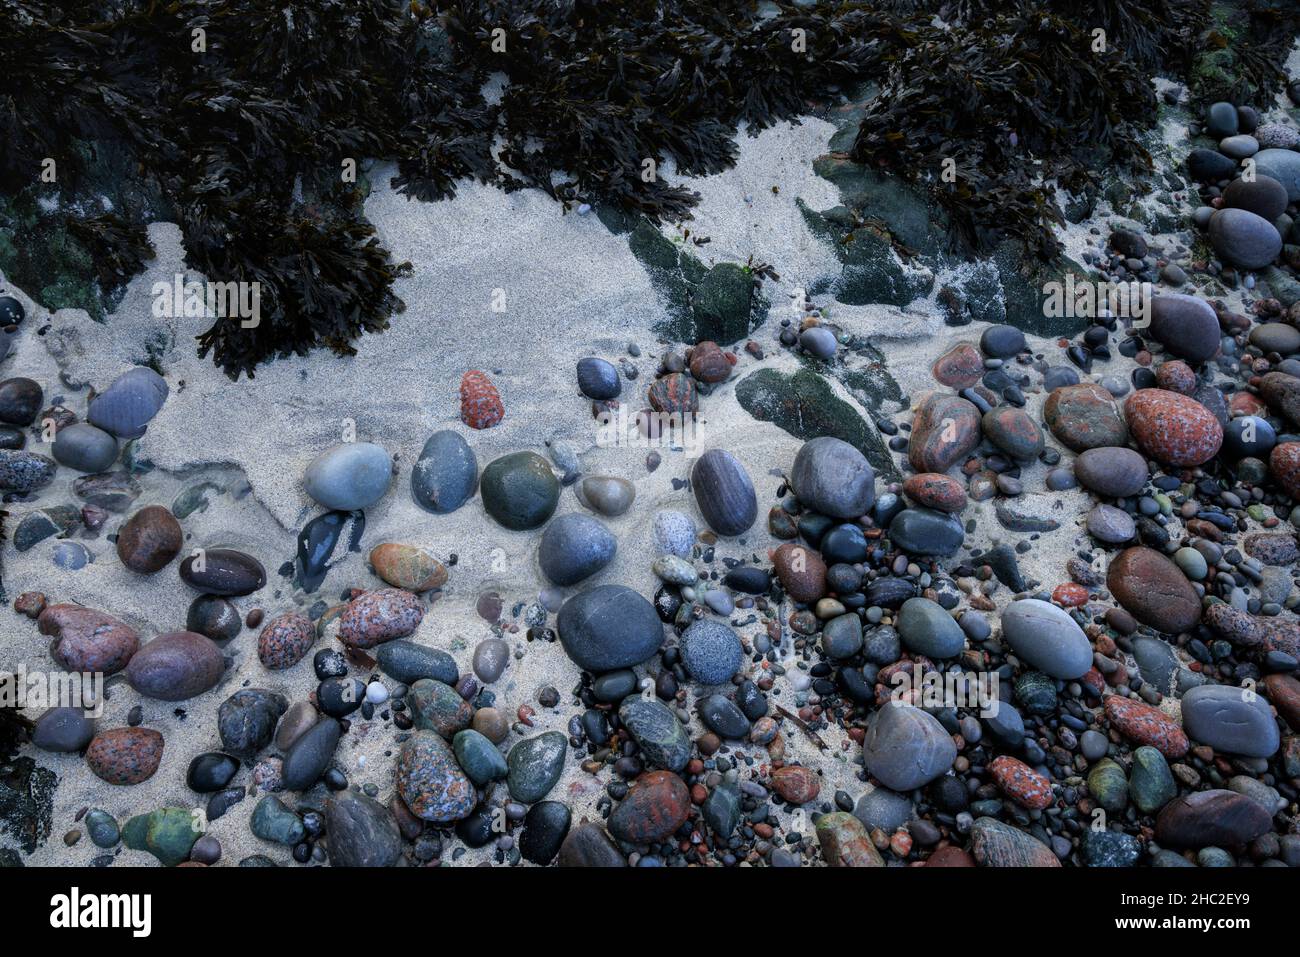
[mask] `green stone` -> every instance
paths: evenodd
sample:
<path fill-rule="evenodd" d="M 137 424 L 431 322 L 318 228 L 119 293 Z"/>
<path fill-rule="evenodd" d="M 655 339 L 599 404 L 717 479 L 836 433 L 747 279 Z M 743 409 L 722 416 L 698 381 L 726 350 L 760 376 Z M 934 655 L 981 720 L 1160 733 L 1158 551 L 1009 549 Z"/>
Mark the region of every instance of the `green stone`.
<path fill-rule="evenodd" d="M 480 491 L 485 509 L 500 525 L 513 530 L 529 530 L 539 527 L 547 521 L 554 512 L 559 499 L 560 485 L 547 461 L 534 452 L 524 451 L 506 455 L 494 460 L 483 471 L 480 482 Z"/>
<path fill-rule="evenodd" d="M 1144 814 L 1153 815 L 1177 796 L 1177 786 L 1165 757 L 1153 746 L 1141 746 L 1134 751 L 1129 783 L 1129 793 L 1135 806 Z"/>
<path fill-rule="evenodd" d="M 98 847 L 107 849 L 116 846 L 122 838 L 118 823 L 114 817 L 102 809 L 93 809 L 86 814 L 84 819 L 90 839 Z"/>
<path fill-rule="evenodd" d="M 1090 771 L 1087 780 L 1089 790 L 1105 810 L 1112 813 L 1119 813 L 1126 807 L 1128 798 L 1128 783 L 1123 768 L 1110 758 L 1102 758 Z"/>
<path fill-rule="evenodd" d="M 493 781 L 504 779 L 508 773 L 508 766 L 505 758 L 496 746 L 482 734 L 472 729 L 465 729 L 455 734 L 452 744 L 457 762 L 474 783 L 482 787 Z"/>
<path fill-rule="evenodd" d="M 258 801 L 250 820 L 250 829 L 254 835 L 264 840 L 288 846 L 292 846 L 301 842 L 307 833 L 300 817 L 277 798 L 271 795 L 267 795 Z"/>
<path fill-rule="evenodd" d="M 121 831 L 122 842 L 130 849 L 145 851 L 153 855 L 165 866 L 175 866 L 186 860 L 194 844 L 202 834 L 202 819 L 195 811 L 182 808 L 163 808 L 130 818 Z"/>
<path fill-rule="evenodd" d="M 528 739 L 518 742 L 511 749 L 507 757 L 508 771 L 507 777 L 509 792 L 514 799 L 525 803 L 533 803 L 545 797 L 558 781 L 563 769 L 567 748 L 567 740 L 561 732 L 549 731 Z"/>

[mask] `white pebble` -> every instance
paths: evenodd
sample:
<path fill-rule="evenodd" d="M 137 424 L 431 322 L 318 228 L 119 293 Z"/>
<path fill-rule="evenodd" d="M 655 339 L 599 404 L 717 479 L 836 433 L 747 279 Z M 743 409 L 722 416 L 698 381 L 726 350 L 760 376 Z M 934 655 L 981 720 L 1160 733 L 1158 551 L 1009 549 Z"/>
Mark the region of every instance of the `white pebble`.
<path fill-rule="evenodd" d="M 366 700 L 372 704 L 378 705 L 383 703 L 389 699 L 389 692 L 386 686 L 380 681 L 373 681 L 367 686 L 365 696 Z"/>

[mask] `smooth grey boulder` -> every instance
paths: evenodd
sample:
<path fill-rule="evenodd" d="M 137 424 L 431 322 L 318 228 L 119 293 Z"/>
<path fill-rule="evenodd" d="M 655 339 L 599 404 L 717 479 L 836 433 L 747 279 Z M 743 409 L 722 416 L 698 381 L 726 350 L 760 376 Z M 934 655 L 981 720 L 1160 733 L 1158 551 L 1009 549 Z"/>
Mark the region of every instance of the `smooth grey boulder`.
<path fill-rule="evenodd" d="M 851 519 L 866 514 L 874 502 L 874 471 L 861 451 L 841 439 L 824 436 L 807 441 L 796 455 L 790 474 L 790 484 L 801 502 L 816 511 L 836 518 Z"/>
<path fill-rule="evenodd" d="M 658 650 L 664 639 L 663 625 L 651 603 L 637 592 L 623 585 L 607 584 L 587 589 L 569 598 L 562 606 L 557 619 L 560 642 L 571 659 L 581 667 L 597 673 L 624 668 L 643 662 Z"/>
<path fill-rule="evenodd" d="M 1022 599 L 1007 606 L 1001 618 L 1003 638 L 1021 660 L 1052 677 L 1069 681 L 1081 677 L 1092 667 L 1092 648 L 1084 632 L 1064 610 L 1047 602 L 1036 599 Z"/>
<path fill-rule="evenodd" d="M 326 800 L 324 811 L 330 865 L 336 867 L 387 867 L 395 865 L 401 857 L 402 838 L 396 819 L 391 810 L 369 797 L 356 791 L 344 790 L 333 794 Z"/>
<path fill-rule="evenodd" d="M 451 430 L 443 430 L 433 434 L 424 445 L 411 474 L 411 486 L 413 499 L 424 509 L 440 514 L 453 512 L 471 498 L 478 490 L 478 462 L 473 450 L 459 433 Z"/>
<path fill-rule="evenodd" d="M 863 743 L 864 760 L 868 771 L 890 789 L 905 792 L 922 786 L 947 772 L 957 757 L 956 747 L 951 737 L 935 717 L 911 705 L 892 701 L 879 709 L 869 723 Z"/>
<path fill-rule="evenodd" d="M 117 457 L 118 451 L 117 439 L 106 431 L 85 423 L 74 423 L 59 430 L 52 446 L 52 456 L 60 464 L 81 472 L 96 473 L 108 471 Z"/>
<path fill-rule="evenodd" d="M 1190 737 L 1222 752 L 1250 757 L 1268 758 L 1280 747 L 1280 733 L 1270 708 L 1261 695 L 1245 688 L 1222 685 L 1204 685 L 1188 690 L 1181 699 L 1183 726 Z"/>
<path fill-rule="evenodd" d="M 614 558 L 617 548 L 617 539 L 603 523 L 592 516 L 577 512 L 565 514 L 553 520 L 545 527 L 538 549 L 538 557 L 541 570 L 552 583 L 562 586 L 573 585 L 591 576 L 603 568 Z"/>

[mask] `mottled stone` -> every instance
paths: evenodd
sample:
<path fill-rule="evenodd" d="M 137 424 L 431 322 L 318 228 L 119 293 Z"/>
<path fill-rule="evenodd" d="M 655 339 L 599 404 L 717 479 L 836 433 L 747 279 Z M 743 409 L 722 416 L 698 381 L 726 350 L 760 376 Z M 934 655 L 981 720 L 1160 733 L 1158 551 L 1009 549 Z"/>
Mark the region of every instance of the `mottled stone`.
<path fill-rule="evenodd" d="M 91 740 L 85 754 L 87 765 L 100 779 L 112 785 L 134 785 L 149 779 L 156 772 L 161 761 L 164 748 L 164 738 L 158 731 L 140 726 L 105 730 L 99 733 Z"/>
<path fill-rule="evenodd" d="M 225 662 L 218 646 L 209 639 L 194 632 L 178 631 L 160 634 L 140 649 L 131 659 L 126 668 L 129 683 L 139 693 L 147 697 L 165 701 L 183 701 L 203 693 L 214 687 L 224 673 Z"/>

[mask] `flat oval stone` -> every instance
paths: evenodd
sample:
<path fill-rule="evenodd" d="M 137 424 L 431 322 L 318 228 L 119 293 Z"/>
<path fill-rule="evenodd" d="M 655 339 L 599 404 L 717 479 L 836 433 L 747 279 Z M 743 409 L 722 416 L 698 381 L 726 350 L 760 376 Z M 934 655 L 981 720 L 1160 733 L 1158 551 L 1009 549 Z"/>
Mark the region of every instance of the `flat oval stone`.
<path fill-rule="evenodd" d="M 1146 484 L 1149 474 L 1147 461 L 1140 453 L 1125 447 L 1099 447 L 1086 450 L 1077 457 L 1074 463 L 1074 473 L 1080 484 L 1099 495 L 1114 498 L 1128 497 L 1138 494 Z"/>
<path fill-rule="evenodd" d="M 266 585 L 266 572 L 261 563 L 250 555 L 233 549 L 214 548 L 203 550 L 201 556 L 191 555 L 184 559 L 179 566 L 180 576 L 187 584 L 205 593 L 223 596 L 241 596 L 251 594 Z"/>
<path fill-rule="evenodd" d="M 494 781 L 505 779 L 508 773 L 508 766 L 505 758 L 494 744 L 479 732 L 472 729 L 465 729 L 456 733 L 452 740 L 453 751 L 460 766 L 476 785 L 484 787 Z"/>
<path fill-rule="evenodd" d="M 52 447 L 52 455 L 58 463 L 78 471 L 89 473 L 97 473 L 109 470 L 118 456 L 117 438 L 107 432 L 87 423 L 73 423 L 59 430 Z"/>
<path fill-rule="evenodd" d="M 720 535 L 731 536 L 740 535 L 752 526 L 757 516 L 757 496 L 748 474 L 738 460 L 729 452 L 719 449 L 710 449 L 698 459 L 692 469 L 691 481 L 697 504 L 707 524 Z"/>
<path fill-rule="evenodd" d="M 967 495 L 965 487 L 955 479 L 941 473 L 924 472 L 909 476 L 903 483 L 903 491 L 905 495 L 920 506 L 944 512 L 960 512 L 967 503 Z"/>
<path fill-rule="evenodd" d="M 512 746 L 507 756 L 508 771 L 507 782 L 511 798 L 526 803 L 533 803 L 545 797 L 558 781 L 563 769 L 568 745 L 564 735 L 556 731 L 548 731 L 518 742 Z"/>
<path fill-rule="evenodd" d="M 1262 218 L 1270 225 L 1286 211 L 1288 200 L 1285 188 L 1276 180 L 1267 176 L 1256 176 L 1252 181 L 1237 178 L 1225 188 L 1222 195 L 1224 206 L 1248 211 Z"/>
<path fill-rule="evenodd" d="M 192 632 L 176 631 L 159 635 L 140 649 L 131 659 L 126 668 L 127 679 L 135 690 L 144 696 L 165 701 L 183 701 L 203 693 L 215 686 L 224 672 L 225 663 L 219 647 L 206 637 Z"/>
<path fill-rule="evenodd" d="M 965 634 L 951 614 L 936 602 L 920 597 L 913 597 L 903 603 L 897 615 L 895 626 L 905 646 L 911 651 L 936 659 L 948 658 L 960 653 L 965 645 Z"/>
<path fill-rule="evenodd" d="M 939 721 L 931 715 L 913 706 L 892 701 L 877 711 L 870 721 L 863 742 L 863 754 L 868 771 L 890 789 L 901 792 L 920 787 L 950 770 L 957 755 L 956 746 Z"/>
<path fill-rule="evenodd" d="M 389 588 L 367 592 L 348 603 L 339 618 L 338 638 L 343 643 L 355 648 L 368 649 L 385 642 L 406 637 L 418 628 L 423 618 L 424 610 L 418 598 L 405 590 Z"/>
<path fill-rule="evenodd" d="M 482 500 L 487 513 L 503 527 L 517 531 L 534 529 L 545 523 L 554 512 L 559 499 L 560 485 L 549 465 L 544 458 L 530 451 L 521 451 L 497 458 L 483 470 L 480 486 Z"/>
<path fill-rule="evenodd" d="M 1167 634 L 1176 634 L 1193 629 L 1201 618 L 1201 601 L 1192 585 L 1174 563 L 1157 551 L 1140 545 L 1125 550 L 1113 559 L 1107 571 L 1107 586 L 1117 601 L 1139 621 Z"/>
<path fill-rule="evenodd" d="M 164 748 L 164 736 L 156 730 L 140 727 L 127 727 L 101 731 L 90 743 L 86 752 L 86 763 L 101 780 L 114 785 L 133 785 L 151 778 L 160 764 Z"/>
<path fill-rule="evenodd" d="M 1172 848 L 1233 847 L 1247 843 L 1272 829 L 1272 816 L 1271 812 L 1249 796 L 1226 790 L 1215 789 L 1185 794 L 1174 799 L 1163 808 L 1156 818 L 1156 839 L 1160 845 Z"/>
<path fill-rule="evenodd" d="M 597 357 L 584 357 L 577 362 L 577 383 L 581 392 L 590 399 L 605 400 L 616 398 L 621 392 L 621 382 L 617 368 L 607 360 Z"/>
<path fill-rule="evenodd" d="M 817 512 L 836 518 L 851 519 L 866 514 L 874 502 L 874 471 L 861 451 L 841 439 L 824 435 L 806 442 L 796 455 L 789 478 L 791 486 L 802 503 Z"/>
<path fill-rule="evenodd" d="M 908 461 L 917 472 L 934 472 L 943 473 L 963 459 L 977 448 L 981 438 L 980 413 L 974 404 L 960 397 L 931 393 L 917 407 L 913 418 L 912 431 L 908 445 Z"/>
<path fill-rule="evenodd" d="M 1261 758 L 1271 757 L 1280 747 L 1280 736 L 1276 722 L 1266 701 L 1252 690 L 1224 685 L 1204 685 L 1187 690 L 1180 701 L 1184 728 L 1192 738 L 1210 746 L 1219 752 Z"/>
<path fill-rule="evenodd" d="M 1096 540 L 1109 544 L 1120 544 L 1131 540 L 1136 533 L 1136 523 L 1128 513 L 1116 507 L 1103 504 L 1099 504 L 1090 511 L 1086 519 L 1087 530 Z"/>
<path fill-rule="evenodd" d="M 1069 615 L 1059 607 L 1037 599 L 1023 599 L 1009 604 L 1003 612 L 1001 620 L 1003 638 L 1019 658 L 1049 676 L 1065 680 L 1078 679 L 1092 668 L 1092 648 L 1085 634 Z"/>
<path fill-rule="evenodd" d="M 395 680 L 409 685 L 421 679 L 433 679 L 448 685 L 455 685 L 459 678 L 458 666 L 455 661 L 447 652 L 408 641 L 398 639 L 379 645 L 374 653 L 379 668 Z"/>
<path fill-rule="evenodd" d="M 288 707 L 288 702 L 284 695 L 270 690 L 251 688 L 238 691 L 225 700 L 218 709 L 217 722 L 218 731 L 224 750 L 248 760 L 270 744 L 278 722 Z"/>
<path fill-rule="evenodd" d="M 691 806 L 689 790 L 680 777 L 669 771 L 658 770 L 646 772 L 637 778 L 624 800 L 617 805 L 609 819 L 609 828 L 614 837 L 631 844 L 642 845 L 659 843 L 671 836 L 688 818 Z"/>
<path fill-rule="evenodd" d="M 679 772 L 685 767 L 692 753 L 692 745 L 685 729 L 672 710 L 658 700 L 636 696 L 625 698 L 619 709 L 619 720 L 636 742 L 647 765 Z"/>
<path fill-rule="evenodd" d="M 684 558 L 689 557 L 698 534 L 698 530 L 694 519 L 682 512 L 674 510 L 662 510 L 655 513 L 652 532 L 656 549 L 659 553 Z"/>
<path fill-rule="evenodd" d="M 1075 452 L 1082 452 L 1091 448 L 1124 446 L 1128 437 L 1128 432 L 1110 393 L 1099 385 L 1091 382 L 1059 387 L 1050 393 L 1043 406 L 1043 416 L 1053 435 L 1068 448 Z M 1217 320 L 1211 308 L 1210 316 L 1214 324 L 1214 345 L 1218 349 L 1218 327 Z"/>
<path fill-rule="evenodd" d="M 503 638 L 488 638 L 479 643 L 475 648 L 472 661 L 472 665 L 475 675 L 487 685 L 498 681 L 510 662 L 510 646 Z"/>
<path fill-rule="evenodd" d="M 1214 457 L 1223 443 L 1223 430 L 1215 416 L 1195 399 L 1164 390 L 1142 388 L 1126 399 L 1125 412 L 1133 437 L 1147 454 L 1168 465 L 1185 466 L 1200 465 Z"/>
<path fill-rule="evenodd" d="M 1271 264 L 1282 251 L 1282 238 L 1273 223 L 1245 209 L 1221 208 L 1211 217 L 1208 229 L 1208 237 L 1216 252 L 1227 262 L 1245 269 L 1261 269 Z"/>
<path fill-rule="evenodd" d="M 284 755 L 281 771 L 281 779 L 284 789 L 292 791 L 303 791 L 312 787 L 326 770 L 333 758 L 342 730 L 338 720 L 324 715 L 320 720 L 296 739 Z"/>
<path fill-rule="evenodd" d="M 190 789 L 199 793 L 213 793 L 226 787 L 239 769 L 239 761 L 232 756 L 219 752 L 206 752 L 193 757 L 187 770 L 186 783 Z"/>
<path fill-rule="evenodd" d="M 391 586 L 419 594 L 444 585 L 448 577 L 447 568 L 423 550 L 414 546 L 395 543 L 383 543 L 370 551 L 369 560 L 377 575 Z"/>
<path fill-rule="evenodd" d="M 562 586 L 573 585 L 594 574 L 613 560 L 617 547 L 617 540 L 611 531 L 598 519 L 582 513 L 570 513 L 560 516 L 549 523 L 543 533 L 538 549 L 538 557 L 541 570 L 552 583 Z"/>
<path fill-rule="evenodd" d="M 278 616 L 267 623 L 259 635 L 257 648 L 259 661 L 269 670 L 283 670 L 291 667 L 301 661 L 316 640 L 315 626 L 307 616 L 296 610 Z"/>
<path fill-rule="evenodd" d="M 308 467 L 304 476 L 304 489 L 311 498 L 327 509 L 347 512 L 365 509 L 379 501 L 387 491 L 392 479 L 393 468 L 390 456 L 381 446 L 366 442 L 351 442 L 336 445 L 321 453 Z"/>
<path fill-rule="evenodd" d="M 151 369 L 139 365 L 121 374 L 101 393 L 95 396 L 89 404 L 87 418 L 90 424 L 123 439 L 134 439 L 144 435 L 148 425 L 164 404 L 169 394 L 169 388 L 165 380 Z"/>
<path fill-rule="evenodd" d="M 741 740 L 748 736 L 751 728 L 749 720 L 733 701 L 721 694 L 711 694 L 700 700 L 698 704 L 698 712 L 704 725 L 720 737 L 727 740 Z"/>
<path fill-rule="evenodd" d="M 652 604 L 640 594 L 626 586 L 609 584 L 586 589 L 567 600 L 561 608 L 557 621 L 560 641 L 569 657 L 582 668 L 595 672 L 611 671 L 641 663 L 655 653 L 663 643 L 663 626 Z"/>
<path fill-rule="evenodd" d="M 47 606 L 36 619 L 40 634 L 53 637 L 50 653 L 61 667 L 70 672 L 113 674 L 125 668 L 140 646 L 138 635 L 134 630 L 116 618 L 94 609 L 79 605 L 61 603 Z"/>
<path fill-rule="evenodd" d="M 1300 154 L 1291 149 L 1271 148 L 1262 150 L 1254 156 L 1256 173 L 1276 180 L 1286 189 L 1288 201 L 1292 203 L 1300 202 Z"/>
<path fill-rule="evenodd" d="M 478 488 L 478 462 L 473 450 L 459 433 L 449 430 L 443 430 L 433 434 L 426 442 L 412 471 L 411 478 L 412 497 L 421 507 L 435 513 L 443 514 L 455 511 L 475 494 Z"/>
<path fill-rule="evenodd" d="M 57 753 L 74 753 L 80 751 L 89 744 L 95 733 L 95 723 L 81 707 L 50 707 L 35 722 L 32 732 L 31 742 L 41 750 Z"/>
<path fill-rule="evenodd" d="M 449 741 L 460 731 L 470 726 L 473 716 L 473 708 L 454 688 L 432 679 L 421 679 L 411 684 L 408 699 L 411 718 L 417 728 L 434 731 Z"/>
<path fill-rule="evenodd" d="M 1174 293 L 1163 293 L 1152 298 L 1150 305 L 1150 334 L 1172 354 L 1196 365 L 1214 356 L 1219 350 L 1221 333 L 1216 313 L 1208 303 L 1196 296 Z"/>
<path fill-rule="evenodd" d="M 127 568 L 141 574 L 152 574 L 162 569 L 176 557 L 182 547 L 183 533 L 179 523 L 169 510 L 161 506 L 153 505 L 139 510 L 119 528 L 116 546 L 117 554 Z"/>
<path fill-rule="evenodd" d="M 1155 748 L 1167 758 L 1176 759 L 1186 754 L 1190 745 L 1186 735 L 1174 720 L 1159 709 L 1138 700 L 1110 694 L 1105 700 L 1105 713 L 1110 724 L 1124 735 L 1141 745 Z"/>
<path fill-rule="evenodd" d="M 914 556 L 926 556 L 945 557 L 954 554 L 961 546 L 964 540 L 964 530 L 961 523 L 950 514 L 920 507 L 910 507 L 899 512 L 890 523 L 888 533 L 890 541 L 898 548 Z"/>
<path fill-rule="evenodd" d="M 857 614 L 848 613 L 837 616 L 826 622 L 823 628 L 821 642 L 823 650 L 830 658 L 842 660 L 854 656 L 861 649 L 863 642 L 862 624 Z"/>
<path fill-rule="evenodd" d="M 396 769 L 396 785 L 398 793 L 413 815 L 423 820 L 439 824 L 450 823 L 468 817 L 476 802 L 476 792 L 470 780 L 459 767 L 449 744 L 432 731 L 417 731 L 401 746 Z"/>
<path fill-rule="evenodd" d="M 958 342 L 935 362 L 931 368 L 931 373 L 938 382 L 956 390 L 961 390 L 975 386 L 985 374 L 984 360 L 978 349 L 970 342 Z"/>
<path fill-rule="evenodd" d="M 400 859 L 402 850 L 402 838 L 396 818 L 391 810 L 364 794 L 351 790 L 332 793 L 324 804 L 325 829 L 329 837 L 327 849 L 331 865 L 335 867 L 388 867 L 396 865 Z"/>

